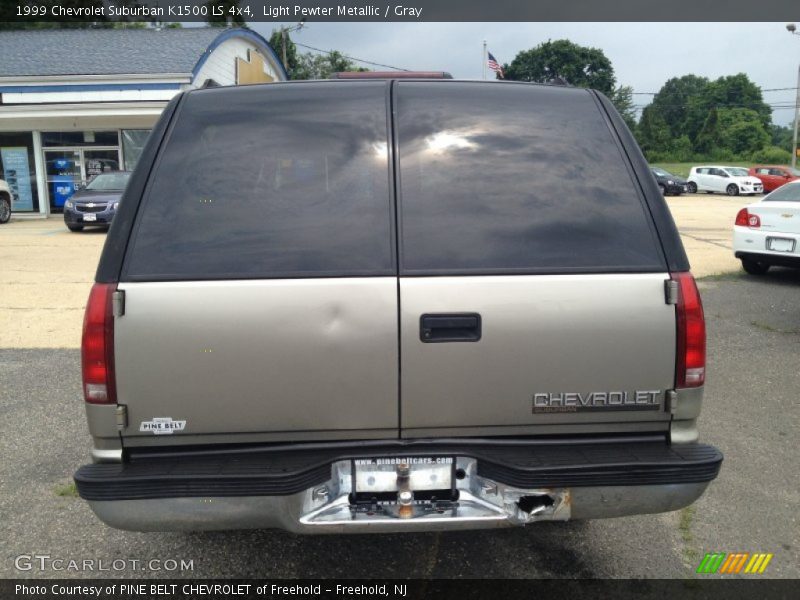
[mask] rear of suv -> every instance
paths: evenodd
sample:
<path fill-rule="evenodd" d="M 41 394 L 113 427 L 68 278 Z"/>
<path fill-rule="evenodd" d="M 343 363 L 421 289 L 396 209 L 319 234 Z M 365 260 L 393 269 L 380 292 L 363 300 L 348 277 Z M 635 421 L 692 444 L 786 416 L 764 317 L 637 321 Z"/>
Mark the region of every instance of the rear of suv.
<path fill-rule="evenodd" d="M 715 448 L 696 441 L 705 374 L 705 329 L 700 298 L 669 211 L 633 138 L 606 97 L 590 90 L 529 84 L 387 79 L 290 83 L 190 91 L 172 100 L 151 136 L 123 197 L 103 253 L 85 316 L 83 346 L 84 395 L 95 460 L 75 473 L 78 491 L 102 520 L 115 527 L 140 531 L 278 527 L 302 533 L 395 531 L 497 527 L 546 520 L 597 518 L 674 510 L 694 502 L 717 475 L 723 457 Z"/>

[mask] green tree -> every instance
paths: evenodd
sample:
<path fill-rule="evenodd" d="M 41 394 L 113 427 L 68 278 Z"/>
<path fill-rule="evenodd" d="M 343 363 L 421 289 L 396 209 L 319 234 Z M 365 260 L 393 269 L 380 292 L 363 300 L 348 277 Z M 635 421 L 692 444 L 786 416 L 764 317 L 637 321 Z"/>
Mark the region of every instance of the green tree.
<path fill-rule="evenodd" d="M 290 79 L 301 79 L 298 76 L 299 61 L 296 46 L 290 37 L 288 33 L 285 34 L 286 46 L 286 60 L 287 64 L 284 66 Z M 283 43 L 284 37 L 281 30 L 273 30 L 269 39 L 269 43 L 281 61 L 283 60 Z"/>
<path fill-rule="evenodd" d="M 654 97 L 652 103 L 643 111 L 639 137 L 641 145 L 650 152 L 666 153 L 686 150 L 675 147 L 671 141 L 665 145 L 661 129 L 645 122 L 645 114 L 651 122 L 656 112 L 667 126 L 671 140 L 676 140 L 682 136 L 689 137 L 694 153 L 719 156 L 744 156 L 775 140 L 771 128 L 771 109 L 763 100 L 761 90 L 744 73 L 720 78 L 713 81 L 693 75 L 669 79 Z"/>
<path fill-rule="evenodd" d="M 772 124 L 769 128 L 768 131 L 771 137 L 771 145 L 785 150 L 791 154 L 793 143 L 793 128 L 788 126 L 781 126 Z"/>
<path fill-rule="evenodd" d="M 689 162 L 693 160 L 694 156 L 693 147 L 690 139 L 685 135 L 671 140 L 668 153 L 673 160 L 680 162 Z"/>
<path fill-rule="evenodd" d="M 352 61 L 337 51 L 331 51 L 330 53 L 324 54 L 316 54 L 306 53 L 299 56 L 298 61 L 298 65 L 294 73 L 293 79 L 328 79 L 333 73 L 345 71 L 357 71 L 361 72 L 368 71 L 368 69 L 356 66 Z"/>
<path fill-rule="evenodd" d="M 695 147 L 700 151 L 709 154 L 721 151 L 726 151 L 732 155 L 747 159 L 752 154 L 768 145 L 771 137 L 763 125 L 761 115 L 755 110 L 747 108 L 722 108 L 711 109 L 700 133 Z"/>
<path fill-rule="evenodd" d="M 630 86 L 619 86 L 613 92 L 610 99 L 631 131 L 635 132 L 637 124 L 637 119 L 636 110 L 633 98 L 633 88 Z"/>
<path fill-rule="evenodd" d="M 567 40 L 546 41 L 532 49 L 519 52 L 510 65 L 504 65 L 505 79 L 523 81 L 545 83 L 562 78 L 572 85 L 597 89 L 610 97 L 614 92 L 616 80 L 611 62 L 600 49 L 581 46 Z"/>
<path fill-rule="evenodd" d="M 669 127 L 660 110 L 659 110 L 651 104 L 644 108 L 637 130 L 637 139 L 642 149 L 648 156 L 655 152 L 666 153 L 668 150 L 672 139 L 672 135 Z"/>
<path fill-rule="evenodd" d="M 695 95 L 688 100 L 687 115 L 683 133 L 687 134 L 698 146 L 698 137 L 703 129 L 712 109 L 733 109 L 738 108 L 747 109 L 755 112 L 764 130 L 769 128 L 771 121 L 771 109 L 763 100 L 761 89 L 744 74 L 721 77 L 707 85 Z M 745 115 L 752 116 L 747 113 L 731 113 L 729 114 Z"/>
<path fill-rule="evenodd" d="M 651 105 L 654 111 L 658 111 L 660 115 L 669 128 L 671 136 L 676 138 L 687 134 L 691 140 L 696 136 L 697 131 L 687 132 L 687 120 L 690 108 L 690 99 L 695 98 L 701 94 L 709 84 L 708 79 L 692 75 L 686 75 L 679 78 L 672 78 L 667 81 L 653 98 Z M 704 118 L 708 109 L 702 109 Z"/>

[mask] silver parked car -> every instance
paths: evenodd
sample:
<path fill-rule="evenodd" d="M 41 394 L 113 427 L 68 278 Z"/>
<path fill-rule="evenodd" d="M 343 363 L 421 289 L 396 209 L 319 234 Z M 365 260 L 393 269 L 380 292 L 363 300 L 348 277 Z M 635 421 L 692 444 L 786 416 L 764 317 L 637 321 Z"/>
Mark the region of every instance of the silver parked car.
<path fill-rule="evenodd" d="M 11 214 L 11 201 L 12 197 L 10 188 L 6 181 L 0 179 L 0 224 L 6 223 L 10 220 Z"/>
<path fill-rule="evenodd" d="M 694 502 L 717 475 L 723 457 L 715 447 L 699 443 L 697 427 L 705 376 L 705 329 L 701 301 L 671 215 L 638 147 L 609 100 L 594 91 L 556 86 L 420 79 L 356 79 L 195 90 L 181 94 L 168 105 L 131 177 L 106 243 L 86 311 L 83 339 L 83 387 L 94 461 L 75 473 L 78 491 L 104 523 L 138 531 L 277 527 L 301 533 L 418 531 L 520 525 L 537 521 L 599 518 L 675 510 Z"/>

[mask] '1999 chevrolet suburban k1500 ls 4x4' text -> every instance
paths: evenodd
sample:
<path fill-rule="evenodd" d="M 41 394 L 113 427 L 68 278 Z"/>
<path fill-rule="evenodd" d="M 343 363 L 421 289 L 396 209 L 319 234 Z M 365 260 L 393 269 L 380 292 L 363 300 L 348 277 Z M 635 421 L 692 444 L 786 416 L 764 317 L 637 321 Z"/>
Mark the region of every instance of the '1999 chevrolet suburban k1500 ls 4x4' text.
<path fill-rule="evenodd" d="M 555 86 L 440 80 L 370 80 L 287 83 L 189 91 L 172 100 L 155 128 L 128 185 L 105 246 L 86 310 L 82 350 L 84 390 L 94 461 L 76 472 L 77 490 L 102 520 L 115 527 L 141 531 L 279 527 L 298 532 L 374 532 L 493 527 L 549 520 L 597 518 L 675 510 L 695 501 L 719 472 L 721 453 L 698 442 L 697 425 L 705 374 L 705 328 L 701 302 L 674 223 L 640 150 L 607 98 L 591 90 Z"/>

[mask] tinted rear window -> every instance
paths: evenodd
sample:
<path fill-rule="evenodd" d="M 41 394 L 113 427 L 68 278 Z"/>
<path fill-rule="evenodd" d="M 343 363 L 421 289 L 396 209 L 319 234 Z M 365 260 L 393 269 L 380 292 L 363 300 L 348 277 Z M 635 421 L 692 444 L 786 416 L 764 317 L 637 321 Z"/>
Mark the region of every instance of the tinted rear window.
<path fill-rule="evenodd" d="M 555 87 L 473 83 L 399 82 L 397 96 L 402 239 L 401 266 L 404 273 L 457 273 L 623 271 L 655 271 L 667 268 L 648 214 L 624 159 L 593 97 L 587 92 Z"/>
<path fill-rule="evenodd" d="M 257 86 L 188 93 L 181 103 L 175 123 L 149 182 L 122 277 L 135 280 L 165 279 L 258 278 L 395 274 L 387 145 L 386 82 L 332 83 Z"/>
<path fill-rule="evenodd" d="M 796 183 L 789 183 L 782 186 L 777 189 L 764 198 L 764 201 L 785 201 L 800 202 L 800 182 Z"/>

